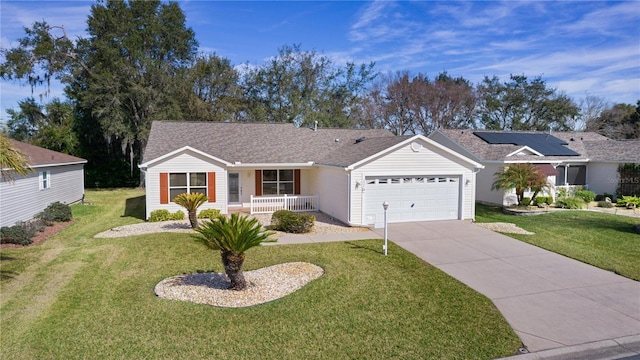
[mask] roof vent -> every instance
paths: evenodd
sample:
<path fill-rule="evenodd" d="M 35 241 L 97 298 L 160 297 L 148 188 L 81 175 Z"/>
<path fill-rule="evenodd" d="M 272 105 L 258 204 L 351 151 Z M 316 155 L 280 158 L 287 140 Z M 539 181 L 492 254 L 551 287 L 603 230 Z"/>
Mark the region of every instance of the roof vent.
<path fill-rule="evenodd" d="M 334 138 L 336 139 L 333 141 L 338 142 L 341 140 L 339 138 Z"/>
<path fill-rule="evenodd" d="M 355 142 L 356 144 L 361 142 L 365 140 L 365 137 L 361 137 L 355 140 Z"/>

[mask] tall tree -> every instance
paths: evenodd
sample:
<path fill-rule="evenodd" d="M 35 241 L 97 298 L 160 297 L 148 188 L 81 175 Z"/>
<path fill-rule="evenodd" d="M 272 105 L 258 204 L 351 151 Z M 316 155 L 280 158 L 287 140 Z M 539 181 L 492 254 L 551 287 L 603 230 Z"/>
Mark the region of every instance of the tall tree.
<path fill-rule="evenodd" d="M 592 119 L 586 123 L 586 130 L 596 132 L 613 139 L 640 139 L 640 100 L 638 100 L 637 105 L 625 104 L 617 104 L 612 107 L 601 112 L 600 116 Z"/>
<path fill-rule="evenodd" d="M 191 67 L 186 72 L 187 81 L 181 83 L 183 94 L 181 98 L 186 100 L 181 102 L 183 114 L 187 120 L 228 121 L 236 121 L 240 118 L 239 114 L 243 105 L 243 94 L 239 82 L 240 76 L 237 70 L 233 67 L 228 59 L 220 57 L 215 55 L 199 55 Z"/>
<path fill-rule="evenodd" d="M 439 128 L 469 128 L 474 127 L 474 116 L 476 101 L 476 95 L 473 86 L 462 77 L 452 78 L 445 72 L 441 72 L 433 81 L 421 73 L 412 77 L 407 71 L 381 76 L 369 93 L 366 105 L 363 109 L 368 117 L 374 120 L 368 124 L 373 126 L 386 128 L 398 135 L 421 133 L 427 135 Z"/>
<path fill-rule="evenodd" d="M 497 130 L 537 130 L 542 131 L 551 129 L 559 131 L 571 130 L 579 113 L 577 105 L 565 94 L 557 93 L 555 89 L 547 87 L 546 82 L 539 77 L 529 80 L 525 75 L 511 75 L 509 81 L 503 83 L 495 76 L 491 78 L 487 77 L 478 85 L 480 100 L 478 112 L 479 121 L 486 129 Z"/>
<path fill-rule="evenodd" d="M 120 166 L 126 162 L 129 169 L 129 178 L 135 178 L 136 164 L 146 143 L 151 121 L 158 119 L 184 119 L 179 81 L 185 81 L 184 74 L 195 56 L 197 44 L 193 31 L 185 25 L 186 21 L 183 12 L 175 2 L 164 3 L 159 0 L 101 0 L 92 6 L 87 23 L 88 38 L 72 41 L 68 38 L 63 26 L 50 26 L 45 21 L 35 23 L 31 29 L 25 29 L 26 35 L 15 49 L 2 50 L 6 61 L 0 65 L 0 75 L 5 79 L 18 79 L 26 81 L 33 86 L 47 85 L 52 77 L 59 78 L 66 86 L 66 93 L 72 99 L 78 119 L 77 126 L 81 155 L 89 160 L 86 172 L 100 174 L 105 172 L 92 166 Z"/>
<path fill-rule="evenodd" d="M 6 110 L 10 117 L 7 123 L 7 130 L 9 137 L 25 142 L 56 151 L 71 154 L 75 154 L 78 141 L 74 129 L 73 129 L 75 121 L 72 105 L 68 102 L 62 102 L 56 98 L 44 106 L 37 103 L 34 98 L 29 98 L 18 102 L 19 110 L 12 109 Z"/>
<path fill-rule="evenodd" d="M 589 94 L 584 97 L 586 98 L 581 99 L 579 103 L 580 113 L 579 118 L 575 125 L 573 130 L 578 131 L 582 131 L 586 129 L 587 124 L 593 123 L 598 118 L 599 118 L 603 111 L 609 108 L 610 106 L 605 98 Z"/>
<path fill-rule="evenodd" d="M 243 120 L 261 122 L 289 122 L 301 126 L 312 126 L 316 120 L 320 126 L 331 127 L 353 127 L 352 112 L 357 105 L 364 88 L 374 77 L 373 64 L 357 66 L 350 62 L 343 68 L 336 66 L 329 58 L 314 51 L 302 51 L 299 45 L 281 47 L 277 55 L 267 63 L 256 68 L 246 70 L 243 78 L 244 94 L 246 103 Z"/>

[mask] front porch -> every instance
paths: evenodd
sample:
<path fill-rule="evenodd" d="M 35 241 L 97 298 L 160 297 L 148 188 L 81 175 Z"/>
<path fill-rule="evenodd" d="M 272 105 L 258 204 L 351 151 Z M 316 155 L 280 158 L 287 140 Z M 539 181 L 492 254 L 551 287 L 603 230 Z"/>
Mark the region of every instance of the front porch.
<path fill-rule="evenodd" d="M 319 211 L 319 199 L 318 195 L 310 195 L 305 196 L 299 195 L 285 195 L 281 196 L 250 196 L 250 214 L 255 214 L 272 213 L 279 210 L 289 210 L 295 212 L 302 212 Z"/>

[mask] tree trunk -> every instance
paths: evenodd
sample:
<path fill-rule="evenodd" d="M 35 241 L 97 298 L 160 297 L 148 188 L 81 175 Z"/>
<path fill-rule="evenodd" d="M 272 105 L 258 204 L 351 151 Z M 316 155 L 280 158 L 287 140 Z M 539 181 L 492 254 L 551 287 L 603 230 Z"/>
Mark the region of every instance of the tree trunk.
<path fill-rule="evenodd" d="M 197 215 L 196 211 L 190 211 L 188 215 L 191 227 L 194 229 L 198 228 L 198 224 Z"/>
<path fill-rule="evenodd" d="M 243 264 L 245 257 L 244 253 L 236 253 L 232 251 L 222 251 L 221 254 L 223 264 L 227 275 L 230 281 L 232 290 L 240 291 L 246 289 L 246 282 L 241 268 Z"/>

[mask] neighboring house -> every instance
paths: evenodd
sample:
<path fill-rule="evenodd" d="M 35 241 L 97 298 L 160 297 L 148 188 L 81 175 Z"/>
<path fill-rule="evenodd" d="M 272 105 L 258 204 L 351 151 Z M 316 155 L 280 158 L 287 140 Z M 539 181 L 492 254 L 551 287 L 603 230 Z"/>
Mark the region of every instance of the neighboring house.
<path fill-rule="evenodd" d="M 491 190 L 495 173 L 512 163 L 536 163 L 548 177 L 550 190 L 547 194 L 555 196 L 558 187 L 570 188 L 581 185 L 597 194 L 615 194 L 619 179 L 617 168 L 622 163 L 640 163 L 640 140 L 613 140 L 593 132 L 519 132 L 472 130 L 438 130 L 428 137 L 434 141 L 486 166 L 477 175 L 476 199 L 481 202 L 508 205 L 517 203 L 514 191 Z M 529 193 L 524 196 L 533 195 Z"/>
<path fill-rule="evenodd" d="M 225 214 L 234 208 L 250 208 L 252 213 L 269 212 L 284 208 L 296 211 L 319 210 L 349 225 L 381 225 L 384 217 L 383 202 L 389 202 L 388 222 L 452 219 L 474 219 L 474 195 L 475 172 L 483 166 L 420 135 L 398 137 L 385 130 L 327 129 L 296 128 L 293 124 L 192 122 L 155 121 L 152 125 L 141 168 L 146 175 L 146 217 L 154 210 L 165 209 L 173 212 L 182 209 L 171 200 L 181 192 L 204 192 L 210 199 L 200 209 L 215 208 Z"/>
<path fill-rule="evenodd" d="M 0 226 L 13 226 L 16 222 L 29 220 L 42 211 L 51 203 L 58 202 L 69 204 L 82 200 L 84 193 L 84 165 L 87 160 L 25 143 L 9 139 L 11 145 L 25 154 L 33 171 L 25 177 L 17 175 L 14 182 L 4 178 L 0 180 Z"/>

